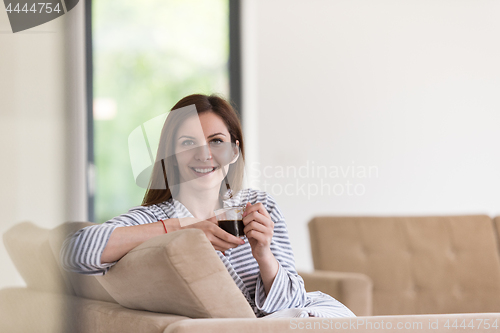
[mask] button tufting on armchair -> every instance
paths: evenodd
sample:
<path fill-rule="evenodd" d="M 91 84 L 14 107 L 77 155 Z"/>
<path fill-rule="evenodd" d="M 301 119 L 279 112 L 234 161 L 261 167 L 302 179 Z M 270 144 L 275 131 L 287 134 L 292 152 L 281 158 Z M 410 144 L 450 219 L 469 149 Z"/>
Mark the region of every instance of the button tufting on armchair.
<path fill-rule="evenodd" d="M 373 314 L 379 315 L 426 314 L 478 312 L 500 312 L 500 267 L 499 244 L 500 216 L 493 221 L 489 216 L 474 216 L 389 217 L 316 217 L 309 222 L 309 226 L 314 265 L 315 269 L 340 272 L 355 272 L 365 274 L 373 280 Z"/>

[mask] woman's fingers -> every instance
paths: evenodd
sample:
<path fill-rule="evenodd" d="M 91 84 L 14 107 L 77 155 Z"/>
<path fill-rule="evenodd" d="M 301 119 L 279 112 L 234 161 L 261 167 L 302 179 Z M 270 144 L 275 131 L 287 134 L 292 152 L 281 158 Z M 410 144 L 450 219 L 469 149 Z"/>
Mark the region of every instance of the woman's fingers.
<path fill-rule="evenodd" d="M 270 245 L 273 233 L 272 229 L 271 229 L 257 222 L 253 221 L 246 225 L 244 230 L 246 235 L 249 240 L 251 246 L 254 241 L 261 246 L 266 246 L 266 247 Z"/>
<path fill-rule="evenodd" d="M 216 250 L 222 251 L 226 251 L 230 248 L 234 248 L 244 243 L 243 240 L 222 230 L 217 224 L 213 223 L 213 221 L 208 220 L 189 225 L 186 227 L 201 229 L 205 234 L 208 240 L 209 240 Z"/>
<path fill-rule="evenodd" d="M 254 240 L 258 245 L 263 246 L 269 244 L 267 235 L 263 233 L 256 230 L 251 230 L 246 233 L 249 240 Z"/>
<path fill-rule="evenodd" d="M 216 250 L 221 251 L 225 251 L 231 248 L 233 248 L 237 246 L 237 245 L 230 243 L 224 241 L 214 236 L 214 238 L 210 240 L 212 245 Z"/>
<path fill-rule="evenodd" d="M 216 227 L 213 231 L 214 236 L 215 236 L 221 240 L 229 244 L 235 245 L 231 247 L 235 247 L 244 243 L 244 241 L 240 238 L 233 235 L 229 233 L 217 226 Z"/>
<path fill-rule="evenodd" d="M 244 217 L 254 212 L 258 212 L 264 216 L 270 218 L 269 214 L 262 203 L 259 202 L 253 205 L 252 205 L 249 203 L 247 203 L 245 210 L 243 214 Z"/>
<path fill-rule="evenodd" d="M 269 229 L 264 225 L 260 223 L 253 221 L 252 221 L 245 226 L 244 231 L 248 238 L 248 233 L 251 231 L 259 232 L 264 234 L 269 233 Z"/>
<path fill-rule="evenodd" d="M 243 222 L 246 226 L 249 222 L 255 221 L 267 227 L 272 229 L 274 228 L 274 224 L 272 220 L 264 215 L 257 211 L 254 211 L 243 217 Z"/>
<path fill-rule="evenodd" d="M 252 250 L 253 257 L 259 262 L 259 260 L 268 257 L 272 253 L 270 247 L 274 231 L 274 224 L 269 214 L 262 203 L 257 203 L 253 205 L 247 203 L 243 217 L 243 222 L 245 226 L 244 231 L 247 237 Z"/>

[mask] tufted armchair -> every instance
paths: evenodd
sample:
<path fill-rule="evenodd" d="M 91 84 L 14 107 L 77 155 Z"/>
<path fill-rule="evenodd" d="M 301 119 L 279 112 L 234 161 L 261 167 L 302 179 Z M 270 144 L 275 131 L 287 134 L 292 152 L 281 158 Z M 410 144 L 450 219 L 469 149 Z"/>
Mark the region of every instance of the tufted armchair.
<path fill-rule="evenodd" d="M 436 216 L 434 217 L 317 217 L 309 222 L 311 244 L 315 269 L 345 272 L 356 272 L 368 275 L 373 280 L 373 315 L 427 314 L 475 312 L 500 312 L 500 271 L 499 244 L 500 216 L 493 220 L 487 216 Z"/>

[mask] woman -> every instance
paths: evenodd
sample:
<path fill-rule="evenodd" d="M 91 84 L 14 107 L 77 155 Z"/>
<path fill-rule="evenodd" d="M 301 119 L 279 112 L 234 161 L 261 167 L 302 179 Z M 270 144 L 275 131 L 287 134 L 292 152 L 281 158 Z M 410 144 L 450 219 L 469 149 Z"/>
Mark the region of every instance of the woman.
<path fill-rule="evenodd" d="M 162 130 L 158 153 L 147 192 L 142 205 L 101 225 L 90 226 L 79 231 L 65 242 L 62 251 L 63 263 L 66 269 L 84 274 L 103 274 L 130 250 L 152 237 L 186 228 L 197 228 L 203 231 L 259 318 L 268 315 L 334 317 L 355 316 L 352 312 L 333 298 L 320 292 L 306 293 L 302 278 L 297 274 L 284 218 L 273 199 L 265 192 L 249 189 L 241 189 L 243 173 L 244 145 L 241 128 L 237 115 L 230 105 L 220 97 L 195 94 L 185 97 L 177 103 L 169 114 Z M 218 227 L 213 215 L 215 209 L 236 206 L 246 206 L 243 218 L 245 237 L 241 239 L 226 232 Z"/>

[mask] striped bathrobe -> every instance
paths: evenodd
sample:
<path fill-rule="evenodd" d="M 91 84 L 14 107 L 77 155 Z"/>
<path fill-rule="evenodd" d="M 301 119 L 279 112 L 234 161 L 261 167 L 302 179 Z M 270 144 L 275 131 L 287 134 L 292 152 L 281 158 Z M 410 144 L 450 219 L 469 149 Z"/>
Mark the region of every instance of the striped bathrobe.
<path fill-rule="evenodd" d="M 265 192 L 251 189 L 246 189 L 237 193 L 231 198 L 224 200 L 224 207 L 243 206 L 248 202 L 252 204 L 259 202 L 263 204 L 274 223 L 274 232 L 270 247 L 279 264 L 278 273 L 267 296 L 259 272 L 258 262 L 253 258 L 248 240 L 244 236 L 245 244 L 228 250 L 223 253 L 216 251 L 221 260 L 253 309 L 257 317 L 263 317 L 275 313 L 270 317 L 281 316 L 305 317 L 309 316 L 322 317 L 350 317 L 354 315 L 348 308 L 330 296 L 320 292 L 305 292 L 303 279 L 296 272 L 294 258 L 284 217 L 272 197 Z M 116 217 L 102 224 L 87 227 L 80 230 L 65 240 L 61 253 L 62 262 L 65 269 L 74 272 L 91 275 L 104 275 L 114 263 L 101 263 L 101 255 L 114 228 L 138 225 L 156 222 L 161 219 L 193 217 L 183 204 L 174 199 L 165 202 L 148 206 L 141 206 L 130 209 L 128 213 Z M 298 309 L 292 311 L 286 309 Z"/>

